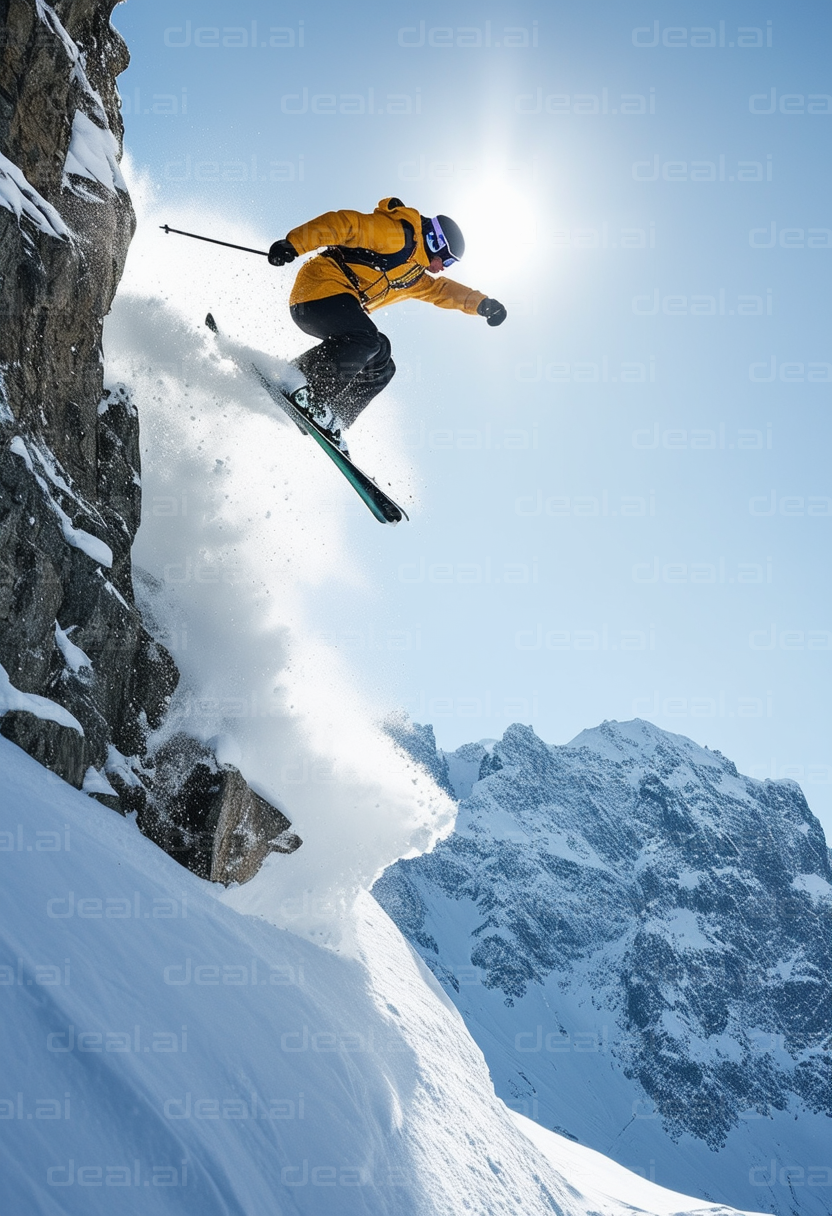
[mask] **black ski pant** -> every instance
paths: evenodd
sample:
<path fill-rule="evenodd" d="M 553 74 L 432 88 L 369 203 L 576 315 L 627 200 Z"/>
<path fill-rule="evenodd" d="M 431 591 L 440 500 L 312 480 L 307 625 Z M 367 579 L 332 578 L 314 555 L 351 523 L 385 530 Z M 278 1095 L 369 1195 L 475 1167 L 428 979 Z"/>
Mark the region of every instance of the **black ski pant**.
<path fill-rule="evenodd" d="M 305 374 L 316 399 L 330 406 L 349 427 L 375 396 L 383 390 L 395 374 L 389 339 L 378 330 L 355 296 L 344 293 L 292 305 L 290 310 L 293 320 L 304 332 L 323 341 L 291 361 Z"/>

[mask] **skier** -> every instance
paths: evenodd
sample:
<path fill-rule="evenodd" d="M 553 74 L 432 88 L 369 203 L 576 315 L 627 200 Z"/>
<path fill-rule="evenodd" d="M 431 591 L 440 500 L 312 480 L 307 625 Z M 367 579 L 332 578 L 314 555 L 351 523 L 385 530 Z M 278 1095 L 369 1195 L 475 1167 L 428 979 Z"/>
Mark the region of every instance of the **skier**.
<path fill-rule="evenodd" d="M 347 210 L 326 213 L 294 229 L 271 245 L 267 259 L 274 267 L 289 264 L 302 254 L 322 250 L 299 270 L 290 298 L 290 316 L 305 333 L 322 340 L 293 361 L 308 381 L 291 395 L 292 402 L 321 426 L 345 454 L 348 448 L 343 434 L 375 396 L 389 383 L 395 372 L 389 339 L 377 329 L 369 314 L 382 307 L 404 299 L 415 299 L 485 317 L 490 326 L 500 325 L 508 315 L 503 304 L 453 280 L 439 280 L 437 276 L 461 259 L 465 246 L 459 226 L 447 216 L 425 217 L 396 197 L 383 199 L 371 215 Z"/>

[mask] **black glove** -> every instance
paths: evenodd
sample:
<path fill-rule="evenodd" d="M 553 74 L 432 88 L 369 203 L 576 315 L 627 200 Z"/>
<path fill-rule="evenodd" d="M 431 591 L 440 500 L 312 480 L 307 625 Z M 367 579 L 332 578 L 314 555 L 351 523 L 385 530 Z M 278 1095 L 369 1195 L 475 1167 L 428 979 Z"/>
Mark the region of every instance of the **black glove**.
<path fill-rule="evenodd" d="M 297 258 L 298 254 L 296 250 L 291 243 L 286 239 L 282 239 L 273 243 L 269 249 L 268 258 L 269 263 L 273 266 L 282 266 L 291 262 Z"/>
<path fill-rule="evenodd" d="M 507 310 L 500 302 L 492 298 L 486 298 L 478 305 L 477 310 L 478 315 L 485 317 L 489 326 L 498 326 L 507 318 Z"/>

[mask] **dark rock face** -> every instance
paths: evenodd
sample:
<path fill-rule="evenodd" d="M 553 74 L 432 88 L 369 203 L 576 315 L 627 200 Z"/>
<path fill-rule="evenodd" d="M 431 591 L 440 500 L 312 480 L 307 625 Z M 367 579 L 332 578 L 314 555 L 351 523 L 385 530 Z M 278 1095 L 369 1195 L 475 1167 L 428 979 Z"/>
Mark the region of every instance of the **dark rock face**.
<path fill-rule="evenodd" d="M 47 697 L 68 709 L 83 729 L 73 762 L 55 768 L 79 787 L 88 768 L 103 769 L 109 743 L 128 756 L 143 751 L 148 728 L 158 727 L 178 677 L 172 659 L 151 640 L 133 603 L 130 548 L 141 517 L 137 412 L 123 393 L 104 393 L 101 331 L 119 280 L 136 221 L 118 170 L 122 129 L 114 78 L 129 62 L 125 45 L 108 21 L 114 3 L 72 0 L 39 9 L 34 0 L 9 0 L 0 6 L 0 145 L 4 206 L 0 206 L 0 369 L 4 392 L 0 448 L 0 660 L 15 688 Z M 4 732 L 46 761 L 56 748 L 35 742 L 32 729 L 7 723 Z M 79 666 L 68 662 L 56 636 L 56 624 L 88 660 Z"/>
<path fill-rule="evenodd" d="M 756 1211 L 821 1213 L 821 1191 L 762 1190 L 763 1162 L 807 1166 L 826 1160 L 832 1110 L 828 1047 L 832 1001 L 832 874 L 824 835 L 796 783 L 746 779 L 722 756 L 642 722 L 604 724 L 565 747 L 547 747 L 528 727 L 512 726 L 489 754 L 475 744 L 446 757 L 452 779 L 479 764 L 479 779 L 461 804 L 455 832 L 428 855 L 400 862 L 383 875 L 373 892 L 443 984 L 483 1049 L 499 1092 L 510 1104 L 637 1169 L 657 1163 L 656 1182 Z"/>
<path fill-rule="evenodd" d="M 185 734 L 177 734 L 156 752 L 152 803 L 138 816 L 141 829 L 170 854 L 200 876 L 225 884 L 247 882 L 256 872 L 269 852 L 291 853 L 301 845 L 300 839 L 288 830 L 291 825 L 287 817 L 250 789 L 237 769 L 230 765 L 220 765 L 211 750 Z"/>
<path fill-rule="evenodd" d="M 112 178 L 106 183 L 71 171 L 82 166 L 66 156 L 90 124 L 99 134 L 100 147 L 114 157 L 120 155 L 123 129 L 114 79 L 130 62 L 126 46 L 109 21 L 114 0 L 63 0 L 39 10 L 35 0 L 5 0 L 0 5 L 0 26 L 4 34 L 0 55 L 0 151 L 23 176 L 18 188 L 30 195 L 30 206 L 20 222 L 11 210 L 0 209 L 0 306 L 4 322 L 0 339 L 0 355 L 8 404 L 19 424 L 42 437 L 61 465 L 74 469 L 80 494 L 95 501 L 97 427 L 96 410 L 102 395 L 102 367 L 99 359 L 101 328 L 119 280 L 135 222 L 128 195 Z"/>
<path fill-rule="evenodd" d="M 0 720 L 0 734 L 16 744 L 46 767 L 77 788 L 81 787 L 86 773 L 84 739 L 77 730 L 52 721 L 45 721 L 28 711 L 10 710 Z"/>
<path fill-rule="evenodd" d="M 136 219 L 119 169 L 123 130 L 115 79 L 129 61 L 126 45 L 109 22 L 116 0 L 0 0 L 0 664 L 10 683 L 9 696 L 0 699 L 0 731 L 68 781 L 119 810 L 144 812 L 149 822 L 168 813 L 164 801 L 154 810 L 153 768 L 145 756 L 149 734 L 161 725 L 180 676 L 170 655 L 146 630 L 132 592 L 131 546 L 140 522 L 141 496 L 138 412 L 123 387 L 104 388 L 101 330 L 120 278 Z M 220 806 L 237 805 L 233 827 L 224 826 L 223 860 L 205 870 L 225 881 L 252 876 L 264 855 L 261 837 L 275 838 L 287 827 L 272 831 L 255 795 L 246 798 L 222 796 Z M 182 861 L 190 865 L 199 852 L 184 850 Z M 252 840 L 250 855 L 239 842 L 244 838 Z"/>

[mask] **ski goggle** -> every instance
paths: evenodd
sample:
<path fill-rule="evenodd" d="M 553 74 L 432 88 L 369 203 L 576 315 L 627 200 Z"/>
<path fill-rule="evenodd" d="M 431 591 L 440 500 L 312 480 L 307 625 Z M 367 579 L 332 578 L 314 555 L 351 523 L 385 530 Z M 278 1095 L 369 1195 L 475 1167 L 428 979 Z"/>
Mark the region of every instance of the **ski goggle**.
<path fill-rule="evenodd" d="M 458 262 L 459 258 L 451 252 L 450 246 L 437 217 L 433 217 L 430 222 L 431 226 L 425 236 L 425 243 L 430 253 L 441 258 L 445 269 Z"/>

